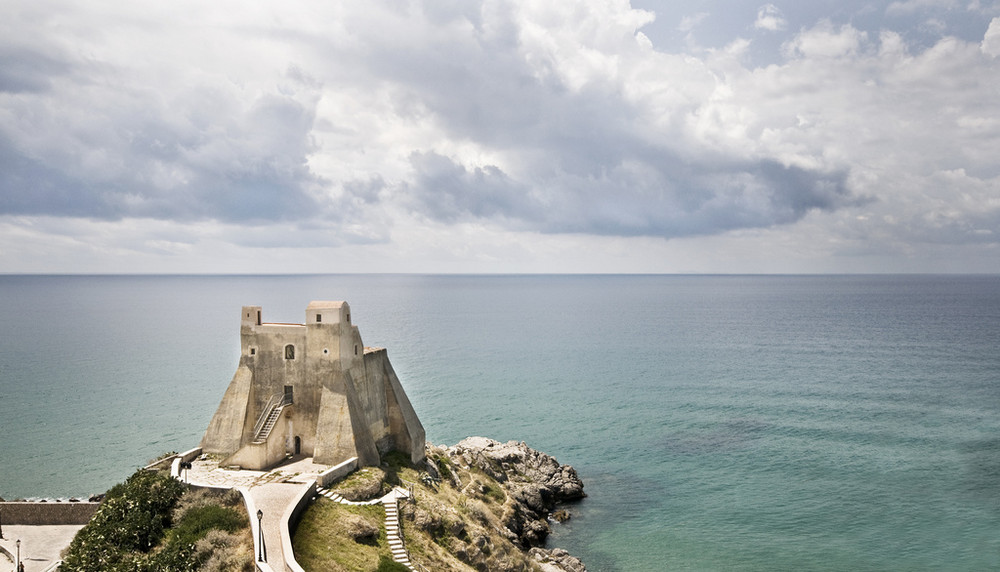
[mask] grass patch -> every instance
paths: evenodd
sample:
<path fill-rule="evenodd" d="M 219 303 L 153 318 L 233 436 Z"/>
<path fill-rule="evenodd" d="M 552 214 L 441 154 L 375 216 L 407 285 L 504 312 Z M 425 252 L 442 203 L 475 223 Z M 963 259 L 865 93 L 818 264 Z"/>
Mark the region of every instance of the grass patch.
<path fill-rule="evenodd" d="M 384 512 L 381 505 L 343 505 L 320 497 L 304 512 L 293 536 L 293 548 L 298 562 L 306 571 L 339 571 L 378 570 L 383 557 L 391 559 L 391 552 L 388 545 L 384 528 Z M 356 539 L 356 531 L 360 519 L 377 529 L 378 533 L 374 541 L 367 539 Z"/>
<path fill-rule="evenodd" d="M 380 558 L 376 572 L 409 572 L 409 568 L 402 564 L 397 562 L 386 556 L 379 557 Z"/>
<path fill-rule="evenodd" d="M 348 500 L 359 501 L 380 497 L 388 491 L 386 480 L 387 474 L 379 467 L 366 467 L 352 473 L 331 488 Z"/>

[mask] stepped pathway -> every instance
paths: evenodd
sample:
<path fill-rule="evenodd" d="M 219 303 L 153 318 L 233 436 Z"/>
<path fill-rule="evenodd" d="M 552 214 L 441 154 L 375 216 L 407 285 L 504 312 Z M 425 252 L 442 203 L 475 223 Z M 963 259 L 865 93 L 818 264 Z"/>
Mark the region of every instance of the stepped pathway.
<path fill-rule="evenodd" d="M 382 504 L 386 514 L 385 525 L 388 543 L 392 552 L 393 560 L 404 565 L 411 570 L 416 570 L 411 563 L 403 542 L 398 513 L 398 498 L 409 498 L 409 492 L 405 489 L 398 486 L 381 498 L 364 501 L 350 501 L 328 489 L 318 488 L 318 492 L 329 499 L 342 504 L 367 505 Z"/>

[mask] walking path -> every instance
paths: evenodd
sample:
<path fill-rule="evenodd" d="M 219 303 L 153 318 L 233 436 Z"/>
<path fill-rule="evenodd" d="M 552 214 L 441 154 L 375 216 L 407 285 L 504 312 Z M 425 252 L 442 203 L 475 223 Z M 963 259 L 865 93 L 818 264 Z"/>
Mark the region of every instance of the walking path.
<path fill-rule="evenodd" d="M 256 508 L 264 513 L 265 517 L 261 521 L 263 531 L 265 560 L 275 570 L 285 571 L 282 536 L 281 521 L 287 507 L 295 498 L 302 487 L 301 484 L 279 483 L 269 483 L 264 485 L 256 486 L 248 490 Z M 256 519 L 256 515 L 250 515 L 250 519 Z"/>
<path fill-rule="evenodd" d="M 398 486 L 381 498 L 365 501 L 350 501 L 328 489 L 318 488 L 318 492 L 329 499 L 342 504 L 363 505 L 371 505 L 379 503 L 383 505 L 386 515 L 385 525 L 388 543 L 390 547 L 394 561 L 402 564 L 411 570 L 416 570 L 411 563 L 404 545 L 398 517 L 398 499 L 403 498 L 409 498 L 410 494 L 406 489 Z"/>
<path fill-rule="evenodd" d="M 303 484 L 314 482 L 321 473 L 331 467 L 313 463 L 312 458 L 296 456 L 269 471 L 233 470 L 220 468 L 217 461 L 206 458 L 199 458 L 192 461 L 192 468 L 180 474 L 182 480 L 194 485 L 217 488 L 239 488 L 245 490 L 252 501 L 254 513 L 259 509 L 263 514 L 261 521 L 263 531 L 264 551 L 257 545 L 255 559 L 266 551 L 266 561 L 273 570 L 286 571 L 282 534 L 282 520 L 286 510 L 301 493 Z M 250 520 L 256 519 L 256 514 L 250 514 Z M 259 540 L 255 537 L 255 546 Z"/>

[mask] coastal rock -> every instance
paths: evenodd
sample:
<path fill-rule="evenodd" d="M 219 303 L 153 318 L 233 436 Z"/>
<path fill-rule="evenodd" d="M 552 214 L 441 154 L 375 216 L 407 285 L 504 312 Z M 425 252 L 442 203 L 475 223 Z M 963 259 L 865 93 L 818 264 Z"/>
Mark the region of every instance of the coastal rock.
<path fill-rule="evenodd" d="M 504 515 L 502 523 L 525 548 L 542 545 L 550 532 L 548 518 L 558 503 L 580 499 L 586 496 L 583 490 L 583 484 L 573 467 L 560 464 L 554 457 L 528 447 L 524 442 L 511 441 L 504 443 L 482 437 L 469 437 L 446 450 L 448 457 L 455 463 L 480 470 L 504 486 L 513 505 Z"/>
<path fill-rule="evenodd" d="M 461 456 L 467 465 L 475 466 L 501 483 L 506 481 L 532 483 L 542 486 L 553 502 L 561 502 L 580 499 L 586 496 L 583 490 L 583 483 L 572 466 L 559 464 L 554 457 L 528 447 L 524 442 L 510 441 L 503 443 L 483 437 L 468 437 L 447 450 L 450 457 Z"/>
<path fill-rule="evenodd" d="M 529 550 L 529 554 L 541 567 L 546 572 L 586 572 L 586 568 L 581 560 L 571 555 L 565 550 L 557 548 L 549 550 L 542 548 L 535 547 Z"/>

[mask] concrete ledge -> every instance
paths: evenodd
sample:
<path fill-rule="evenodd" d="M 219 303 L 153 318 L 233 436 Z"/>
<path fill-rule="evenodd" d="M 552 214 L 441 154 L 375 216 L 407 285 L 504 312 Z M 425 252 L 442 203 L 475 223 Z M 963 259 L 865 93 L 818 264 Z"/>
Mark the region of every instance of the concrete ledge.
<path fill-rule="evenodd" d="M 174 457 L 171 463 L 171 476 L 181 481 L 180 466 L 181 462 L 190 462 L 201 454 L 202 448 L 198 447 L 179 454 Z"/>
<path fill-rule="evenodd" d="M 297 494 L 295 499 L 288 507 L 282 516 L 281 529 L 282 552 L 284 556 L 286 568 L 292 572 L 305 572 L 295 559 L 292 544 L 291 531 L 296 528 L 303 512 L 309 505 L 316 494 L 316 483 L 312 482 L 303 486 L 301 491 Z"/>
<path fill-rule="evenodd" d="M 95 502 L 2 502 L 0 506 L 0 518 L 2 518 L 2 524 L 43 526 L 48 525 L 83 525 L 88 523 L 93 516 L 100 504 Z"/>
<path fill-rule="evenodd" d="M 142 468 L 142 470 L 154 470 L 167 469 L 171 465 L 173 460 L 179 455 L 177 453 L 172 455 L 168 455 L 163 458 L 153 462 L 149 464 Z"/>
<path fill-rule="evenodd" d="M 254 551 L 253 555 L 256 569 L 262 572 L 276 572 L 267 562 L 259 562 L 256 560 L 260 550 L 259 543 L 260 534 L 259 525 L 259 521 L 255 518 L 257 510 L 256 506 L 248 491 L 244 486 L 237 489 L 243 497 L 249 517 L 251 530 L 253 538 L 253 543 Z"/>
<path fill-rule="evenodd" d="M 320 474 L 316 481 L 318 486 L 325 488 L 358 468 L 358 457 L 353 457 Z"/>

